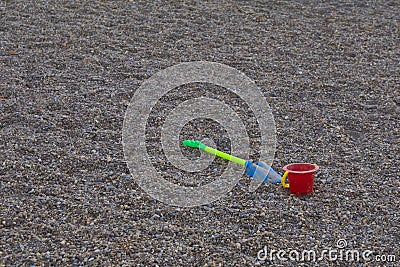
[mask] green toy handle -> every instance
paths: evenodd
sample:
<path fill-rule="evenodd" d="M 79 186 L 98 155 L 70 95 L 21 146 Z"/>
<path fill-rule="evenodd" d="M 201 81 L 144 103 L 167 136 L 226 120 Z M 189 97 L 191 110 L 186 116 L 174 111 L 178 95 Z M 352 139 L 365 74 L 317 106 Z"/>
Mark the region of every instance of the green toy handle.
<path fill-rule="evenodd" d="M 198 148 L 204 151 L 204 150 L 206 146 L 202 143 L 200 142 L 202 141 L 194 140 L 184 140 L 183 143 L 184 146 L 188 146 L 194 148 Z"/>
<path fill-rule="evenodd" d="M 241 165 L 245 166 L 246 162 L 246 160 L 236 157 L 218 150 L 207 146 L 202 143 L 200 142 L 202 141 L 194 140 L 184 140 L 183 143 L 184 146 L 187 146 L 200 149 L 201 150 L 214 155 Z"/>

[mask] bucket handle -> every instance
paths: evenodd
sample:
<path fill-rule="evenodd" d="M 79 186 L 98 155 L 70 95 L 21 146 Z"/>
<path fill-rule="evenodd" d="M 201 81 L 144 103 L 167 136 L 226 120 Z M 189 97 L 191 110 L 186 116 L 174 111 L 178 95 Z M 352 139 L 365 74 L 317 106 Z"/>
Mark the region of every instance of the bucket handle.
<path fill-rule="evenodd" d="M 289 183 L 286 183 L 286 179 L 288 175 L 289 171 L 285 171 L 285 172 L 282 177 L 281 182 L 281 183 L 284 188 L 288 188 L 290 187 Z"/>

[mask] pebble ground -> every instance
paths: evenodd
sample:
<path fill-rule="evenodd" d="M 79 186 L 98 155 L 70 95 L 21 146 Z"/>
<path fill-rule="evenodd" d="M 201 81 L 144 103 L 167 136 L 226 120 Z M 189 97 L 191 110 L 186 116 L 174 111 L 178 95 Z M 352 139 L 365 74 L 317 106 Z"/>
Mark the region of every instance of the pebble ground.
<path fill-rule="evenodd" d="M 172 1 L 168 3 L 155 1 L 0 1 L 0 266 L 268 266 L 398 266 L 400 260 L 399 201 L 400 21 L 399 1 L 347 1 L 311 1 Z M 322 169 L 316 177 L 315 192 L 309 197 L 295 197 L 279 186 L 266 184 L 251 194 L 239 185 L 224 198 L 206 206 L 186 208 L 168 206 L 150 197 L 135 184 L 124 161 L 121 137 L 125 111 L 135 91 L 145 80 L 158 71 L 178 63 L 199 60 L 223 63 L 241 71 L 256 82 L 273 109 L 277 131 L 277 151 L 273 166 L 278 170 L 287 163 L 302 161 L 317 163 Z M 263 248 L 288 251 L 335 248 L 338 239 L 346 239 L 348 249 L 371 250 L 377 255 L 397 255 L 395 263 L 328 261 L 307 262 L 258 260 L 257 253 Z M 164 104 L 171 103 L 167 96 Z"/>

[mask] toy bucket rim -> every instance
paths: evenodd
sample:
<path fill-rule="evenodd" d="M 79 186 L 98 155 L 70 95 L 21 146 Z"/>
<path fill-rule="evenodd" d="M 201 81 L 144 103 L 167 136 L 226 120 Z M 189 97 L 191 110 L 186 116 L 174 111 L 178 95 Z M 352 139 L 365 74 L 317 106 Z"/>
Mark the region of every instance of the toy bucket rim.
<path fill-rule="evenodd" d="M 313 173 L 317 172 L 319 170 L 319 166 L 315 164 L 303 162 L 301 163 L 294 163 L 288 164 L 283 167 L 283 169 L 286 173 L 286 171 L 290 173 L 302 174 Z M 310 170 L 304 171 L 297 171 L 289 170 L 288 167 L 293 165 L 297 165 L 300 164 L 304 164 L 313 166 L 314 168 Z"/>

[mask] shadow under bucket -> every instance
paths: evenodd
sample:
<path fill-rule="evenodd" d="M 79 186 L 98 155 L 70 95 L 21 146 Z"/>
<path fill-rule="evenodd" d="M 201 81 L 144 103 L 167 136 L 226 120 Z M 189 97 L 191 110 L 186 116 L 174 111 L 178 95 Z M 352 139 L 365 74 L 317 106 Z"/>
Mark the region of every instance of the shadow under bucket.
<path fill-rule="evenodd" d="M 308 163 L 292 163 L 294 164 L 289 164 L 283 167 L 283 171 L 288 172 L 288 177 L 290 192 L 297 195 L 306 194 L 310 194 L 313 189 L 314 177 L 314 173 L 319 170 L 319 167 L 316 165 Z"/>

